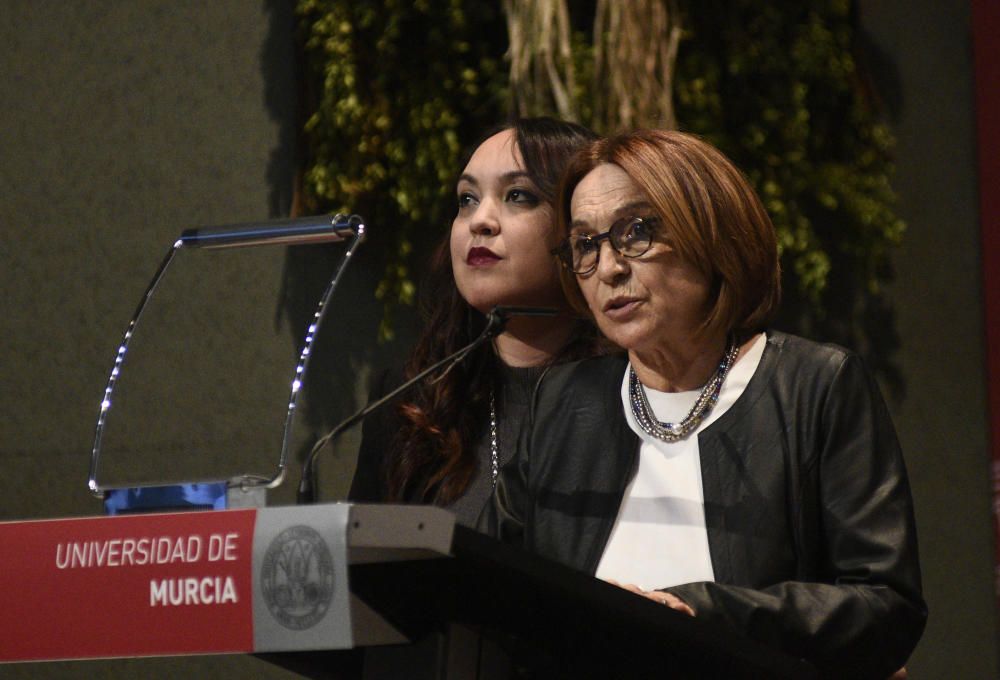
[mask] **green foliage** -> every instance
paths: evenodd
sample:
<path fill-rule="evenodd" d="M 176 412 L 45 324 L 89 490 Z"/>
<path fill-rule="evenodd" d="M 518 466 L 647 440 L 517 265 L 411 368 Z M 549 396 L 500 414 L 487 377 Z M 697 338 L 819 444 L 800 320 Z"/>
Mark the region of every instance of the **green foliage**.
<path fill-rule="evenodd" d="M 674 102 L 679 125 L 717 145 L 745 171 L 768 208 L 779 234 L 787 298 L 805 302 L 804 315 L 822 319 L 824 296 L 834 278 L 852 277 L 870 294 L 876 293 L 891 249 L 900 239 L 905 227 L 893 211 L 895 197 L 891 187 L 893 137 L 871 106 L 873 98 L 857 65 L 852 0 L 726 0 L 679 0 L 684 33 L 676 64 Z M 464 148 L 507 112 L 506 29 L 499 2 L 487 0 L 299 0 L 298 10 L 309 86 L 313 95 L 309 105 L 305 183 L 309 211 L 350 209 L 393 238 L 381 244 L 388 263 L 378 294 L 387 306 L 414 298 L 410 259 L 415 247 L 440 239 L 451 217 L 450 197 Z M 578 108 L 586 125 L 604 86 L 593 82 L 592 46 L 592 4 L 571 4 Z"/>
<path fill-rule="evenodd" d="M 349 211 L 363 214 L 386 257 L 385 273 L 377 294 L 389 310 L 393 303 L 412 303 L 414 290 L 410 261 L 415 241 L 437 241 L 450 220 L 449 201 L 464 149 L 484 128 L 503 118 L 504 102 L 502 63 L 505 35 L 494 30 L 503 23 L 499 7 L 493 3 L 449 0 L 300 0 L 297 7 L 305 68 L 308 116 L 305 126 L 307 154 L 304 165 L 305 211 Z M 389 325 L 383 325 L 383 336 L 390 333 Z"/>
<path fill-rule="evenodd" d="M 676 75 L 675 104 L 681 127 L 702 135 L 723 150 L 745 171 L 764 201 L 778 231 L 788 293 L 811 302 L 813 313 L 821 316 L 820 302 L 836 262 L 875 292 L 890 248 L 899 242 L 905 226 L 892 210 L 896 198 L 890 186 L 892 135 L 876 116 L 856 63 L 852 5 L 848 0 L 759 2 L 752 0 L 732 0 L 724 3 L 689 0 L 683 3 L 685 37 L 679 51 Z"/>

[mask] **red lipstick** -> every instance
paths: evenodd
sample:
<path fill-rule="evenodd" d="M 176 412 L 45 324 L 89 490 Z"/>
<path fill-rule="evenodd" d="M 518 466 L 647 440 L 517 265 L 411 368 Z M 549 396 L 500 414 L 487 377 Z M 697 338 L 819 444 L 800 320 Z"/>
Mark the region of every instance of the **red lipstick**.
<path fill-rule="evenodd" d="M 474 267 L 483 266 L 488 266 L 502 259 L 489 249 L 484 247 L 474 247 L 470 249 L 467 258 L 467 264 Z"/>

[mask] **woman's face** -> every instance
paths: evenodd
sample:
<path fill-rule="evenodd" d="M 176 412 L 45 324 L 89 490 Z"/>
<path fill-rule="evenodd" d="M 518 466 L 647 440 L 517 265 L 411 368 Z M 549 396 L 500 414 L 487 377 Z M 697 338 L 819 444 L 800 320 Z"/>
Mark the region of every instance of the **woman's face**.
<path fill-rule="evenodd" d="M 669 228 L 659 218 L 650 249 L 636 258 L 626 258 L 615 251 L 608 240 L 601 241 L 597 269 L 589 274 L 577 277 L 583 295 L 602 333 L 621 347 L 641 354 L 690 345 L 692 337 L 707 317 L 710 287 L 708 280 L 693 266 L 682 259 L 669 243 Z M 656 212 L 639 186 L 618 165 L 602 164 L 591 170 L 577 185 L 571 197 L 571 234 L 595 235 L 606 232 L 616 221 L 632 217 L 657 218 Z"/>
<path fill-rule="evenodd" d="M 453 270 L 459 292 L 470 305 L 484 313 L 496 305 L 526 305 L 564 307 L 565 301 L 559 285 L 557 265 L 550 252 L 555 243 L 554 212 L 552 206 L 541 200 L 537 189 L 524 170 L 521 154 L 515 142 L 513 130 L 504 130 L 484 141 L 472 156 L 457 184 L 458 210 L 451 229 L 450 246 Z"/>

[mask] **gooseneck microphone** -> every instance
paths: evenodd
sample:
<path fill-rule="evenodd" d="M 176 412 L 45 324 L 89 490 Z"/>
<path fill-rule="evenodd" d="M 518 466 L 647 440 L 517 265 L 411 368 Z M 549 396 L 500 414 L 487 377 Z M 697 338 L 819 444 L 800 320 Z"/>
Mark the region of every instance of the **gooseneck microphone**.
<path fill-rule="evenodd" d="M 208 248 L 226 248 L 270 244 L 293 245 L 339 241 L 351 237 L 364 230 L 363 218 L 357 215 L 338 214 L 332 216 L 323 215 L 275 220 L 262 223 L 251 223 L 189 229 L 182 232 L 179 243 L 185 247 Z"/>
<path fill-rule="evenodd" d="M 496 306 L 487 315 L 487 323 L 485 329 L 472 342 L 420 372 L 387 394 L 365 406 L 339 424 L 316 442 L 303 465 L 297 496 L 297 504 L 308 504 L 316 502 L 315 463 L 320 451 L 345 431 L 365 418 L 368 414 L 420 382 L 429 375 L 442 368 L 441 377 L 463 360 L 467 355 L 487 341 L 502 333 L 511 316 L 554 316 L 558 314 L 558 310 L 541 307 Z"/>

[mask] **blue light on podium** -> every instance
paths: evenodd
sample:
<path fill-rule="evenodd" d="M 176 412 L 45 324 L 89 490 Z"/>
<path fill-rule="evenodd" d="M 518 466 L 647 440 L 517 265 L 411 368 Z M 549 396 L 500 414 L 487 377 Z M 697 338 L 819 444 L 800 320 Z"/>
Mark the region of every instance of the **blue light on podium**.
<path fill-rule="evenodd" d="M 223 481 L 178 484 L 172 485 L 107 489 L 105 493 L 104 505 L 106 514 L 110 515 L 157 512 L 169 512 L 191 510 L 218 510 L 227 508 L 227 483 Z"/>

